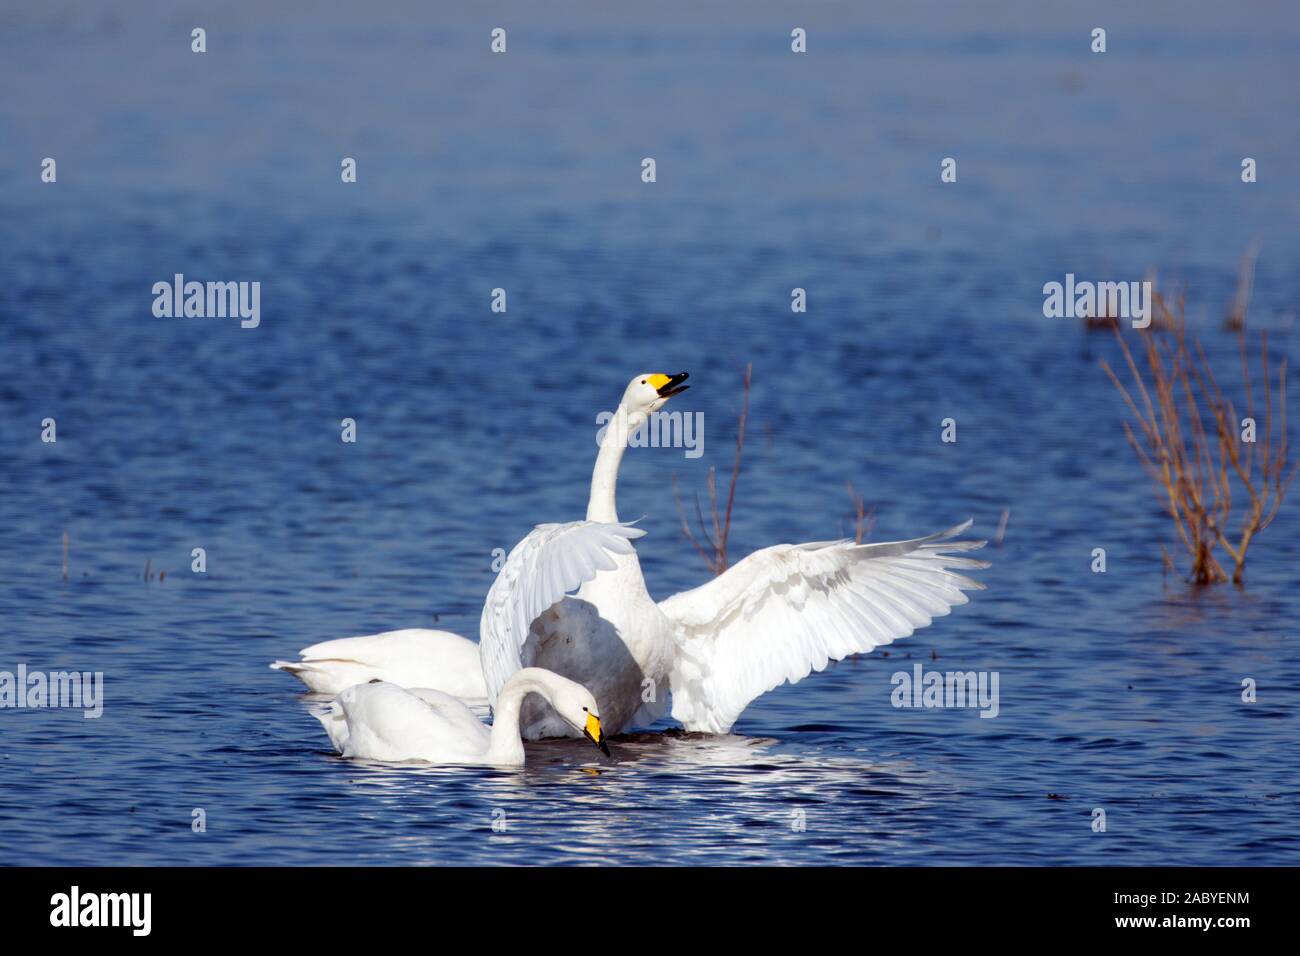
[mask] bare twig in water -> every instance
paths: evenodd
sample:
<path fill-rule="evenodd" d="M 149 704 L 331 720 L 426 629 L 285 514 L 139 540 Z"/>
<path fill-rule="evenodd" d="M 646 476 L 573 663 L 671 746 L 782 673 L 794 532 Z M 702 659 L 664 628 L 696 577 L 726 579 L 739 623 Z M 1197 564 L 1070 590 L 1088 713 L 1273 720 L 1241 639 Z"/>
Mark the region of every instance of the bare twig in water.
<path fill-rule="evenodd" d="M 1188 343 L 1181 301 L 1175 315 L 1157 294 L 1152 299 L 1173 321 L 1171 339 L 1162 345 L 1148 328 L 1141 331 L 1146 370 L 1141 371 L 1121 333 L 1115 332 L 1136 391 L 1136 399 L 1104 359 L 1102 365 L 1137 422 L 1136 430 L 1125 421 L 1125 434 L 1143 466 L 1158 487 L 1168 513 L 1191 560 L 1191 578 L 1198 586 L 1229 581 L 1242 584 L 1247 551 L 1256 536 L 1272 523 L 1297 469 L 1287 467 L 1286 360 L 1278 368 L 1277 423 L 1275 419 L 1271 368 L 1266 332 L 1260 335 L 1260 363 L 1265 406 L 1262 426 L 1257 430 L 1245 332 L 1238 332 L 1246 415 L 1239 418 L 1235 404 L 1222 393 L 1201 343 Z M 1234 480 L 1246 491 L 1246 507 L 1236 532 L 1229 530 Z M 1221 547 L 1233 569 L 1230 575 L 1215 553 Z"/>
<path fill-rule="evenodd" d="M 866 509 L 862 496 L 858 494 L 851 482 L 846 482 L 846 488 L 855 508 L 855 529 L 854 540 L 856 544 L 861 544 L 869 535 L 874 526 L 875 520 L 875 508 Z"/>
<path fill-rule="evenodd" d="M 1225 320 L 1225 328 L 1234 331 L 1244 331 L 1253 286 L 1255 263 L 1261 247 L 1261 240 L 1255 239 L 1243 254 L 1239 267 L 1237 288 L 1233 303 Z"/>
<path fill-rule="evenodd" d="M 746 366 L 743 379 L 743 404 L 738 420 L 735 456 L 724 510 L 720 514 L 715 469 L 710 468 L 706 481 L 710 509 L 707 523 L 698 495 L 694 496 L 695 513 L 699 534 L 694 533 L 687 518 L 675 477 L 673 481 L 674 495 L 684 535 L 702 557 L 715 576 L 724 573 L 729 566 L 728 557 L 728 541 L 737 483 L 741 465 L 749 406 L 752 367 L 752 362 Z"/>
<path fill-rule="evenodd" d="M 1011 512 L 1009 508 L 1004 508 L 1000 520 L 995 536 L 994 543 L 995 547 L 1002 547 L 1009 518 Z"/>

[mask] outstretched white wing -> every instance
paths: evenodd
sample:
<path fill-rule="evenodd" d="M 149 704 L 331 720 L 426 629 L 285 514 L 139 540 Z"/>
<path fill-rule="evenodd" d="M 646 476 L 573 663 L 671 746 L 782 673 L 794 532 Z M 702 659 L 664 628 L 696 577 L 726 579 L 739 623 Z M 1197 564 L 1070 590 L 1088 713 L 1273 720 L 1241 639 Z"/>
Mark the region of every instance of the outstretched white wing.
<path fill-rule="evenodd" d="M 664 600 L 658 605 L 673 623 L 677 645 L 671 681 L 673 716 L 689 730 L 726 734 L 751 700 L 785 682 L 796 682 L 828 663 L 902 638 L 968 600 L 962 589 L 983 589 L 983 585 L 949 568 L 987 568 L 988 562 L 946 554 L 980 548 L 985 542 L 950 540 L 970 526 L 970 520 L 945 532 L 907 541 L 858 545 L 845 541 L 774 546 L 755 552 L 707 584 Z"/>
<path fill-rule="evenodd" d="M 551 606 L 603 570 L 612 570 L 617 566 L 612 555 L 629 554 L 634 550 L 630 540 L 644 535 L 646 531 L 628 525 L 577 520 L 569 523 L 539 525 L 514 547 L 488 593 L 480 621 L 480 657 L 489 700 L 494 704 L 504 682 L 522 666 L 521 653 L 533 621 Z"/>

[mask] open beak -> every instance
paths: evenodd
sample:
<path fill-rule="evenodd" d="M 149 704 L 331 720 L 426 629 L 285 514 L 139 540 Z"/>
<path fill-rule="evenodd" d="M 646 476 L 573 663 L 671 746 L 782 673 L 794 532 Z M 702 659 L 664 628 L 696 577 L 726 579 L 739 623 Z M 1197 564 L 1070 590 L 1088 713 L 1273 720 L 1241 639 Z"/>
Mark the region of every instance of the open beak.
<path fill-rule="evenodd" d="M 690 387 L 682 384 L 689 376 L 687 372 L 683 372 L 671 376 L 659 375 L 654 378 L 658 396 L 665 399 L 685 391 Z"/>
<path fill-rule="evenodd" d="M 603 735 L 599 719 L 596 715 L 588 713 L 586 724 L 584 731 L 584 735 L 608 757 L 611 756 L 607 743 Z"/>

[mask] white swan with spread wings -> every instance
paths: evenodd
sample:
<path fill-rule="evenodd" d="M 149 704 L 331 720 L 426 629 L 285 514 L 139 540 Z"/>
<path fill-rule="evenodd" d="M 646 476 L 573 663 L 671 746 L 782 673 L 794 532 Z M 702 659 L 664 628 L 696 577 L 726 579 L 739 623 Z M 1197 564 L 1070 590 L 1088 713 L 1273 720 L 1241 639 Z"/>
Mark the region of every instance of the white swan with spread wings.
<path fill-rule="evenodd" d="M 645 533 L 618 520 L 615 493 L 619 465 L 632 434 L 672 396 L 685 390 L 685 374 L 643 374 L 632 380 L 605 431 L 594 468 L 586 520 L 538 526 L 513 549 L 487 596 L 480 623 L 480 660 L 489 700 L 495 701 L 512 674 L 525 667 L 543 667 L 587 686 L 598 701 L 606 733 L 612 734 L 662 717 L 671 691 L 672 714 L 688 731 L 727 733 L 751 700 L 784 683 L 794 683 L 829 663 L 904 638 L 968 599 L 962 591 L 984 587 L 955 569 L 985 568 L 988 563 L 960 555 L 983 546 L 983 541 L 954 540 L 971 522 L 913 540 L 860 545 L 847 541 L 776 545 L 754 552 L 711 582 L 656 603 L 648 594 L 632 541 Z M 525 702 L 523 734 L 530 738 L 571 734 L 570 724 L 538 699 Z"/>

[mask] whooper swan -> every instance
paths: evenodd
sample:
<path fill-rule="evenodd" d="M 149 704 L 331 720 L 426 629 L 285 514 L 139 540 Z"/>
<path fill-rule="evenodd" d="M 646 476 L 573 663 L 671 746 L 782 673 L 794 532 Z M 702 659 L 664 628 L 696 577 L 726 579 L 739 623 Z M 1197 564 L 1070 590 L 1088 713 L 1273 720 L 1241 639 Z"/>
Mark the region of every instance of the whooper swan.
<path fill-rule="evenodd" d="M 526 760 L 520 732 L 520 712 L 524 699 L 531 694 L 539 695 L 568 727 L 588 738 L 609 756 L 595 697 L 582 685 L 541 668 L 526 668 L 516 671 L 503 685 L 497 697 L 493 725 L 484 725 L 463 702 L 450 695 L 430 689 L 409 690 L 391 683 L 379 681 L 347 687 L 330 705 L 328 710 L 316 714 L 337 750 L 345 757 L 392 762 L 420 761 L 429 763 L 522 766 Z"/>
<path fill-rule="evenodd" d="M 753 553 L 710 582 L 657 603 L 648 594 L 632 541 L 645 532 L 619 523 L 614 498 L 619 467 L 631 435 L 672 396 L 685 390 L 683 374 L 641 374 L 630 382 L 604 434 L 594 467 L 586 521 L 539 525 L 512 550 L 487 596 L 480 623 L 480 655 L 489 700 L 498 705 L 511 675 L 526 667 L 543 667 L 582 683 L 596 696 L 607 734 L 653 722 L 665 712 L 670 691 L 673 717 L 689 731 L 727 733 L 751 700 L 786 682 L 794 683 L 829 663 L 904 638 L 968 599 L 962 591 L 984 586 L 952 569 L 986 568 L 987 562 L 948 554 L 979 549 L 985 542 L 952 540 L 969 526 L 969 521 L 943 532 L 912 540 L 858 545 L 850 541 L 780 544 Z M 571 734 L 567 721 L 530 701 L 524 712 L 524 735 L 530 738 Z"/>

